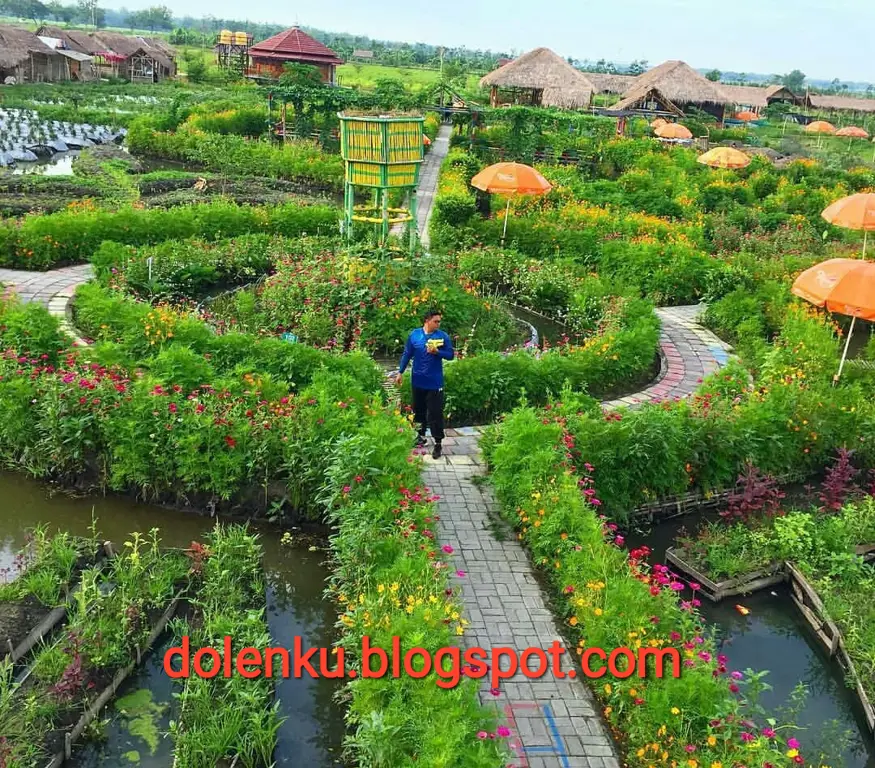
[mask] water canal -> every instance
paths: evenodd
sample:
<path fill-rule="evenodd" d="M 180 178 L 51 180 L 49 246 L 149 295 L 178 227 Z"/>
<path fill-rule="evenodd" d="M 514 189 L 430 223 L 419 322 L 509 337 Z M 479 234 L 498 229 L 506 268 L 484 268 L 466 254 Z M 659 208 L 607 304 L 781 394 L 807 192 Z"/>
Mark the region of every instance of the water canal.
<path fill-rule="evenodd" d="M 731 670 L 769 670 L 765 680 L 772 688 L 761 695 L 760 704 L 777 718 L 786 708 L 797 686 L 803 685 L 808 691 L 793 719 L 804 729 L 799 737 L 809 755 L 818 750 L 831 757 L 830 768 L 875 768 L 875 742 L 868 731 L 859 702 L 845 683 L 838 662 L 827 657 L 793 603 L 786 588 L 780 585 L 749 596 L 727 598 L 716 604 L 703 598 L 700 612 L 717 634 L 719 651 L 727 656 Z M 665 563 L 665 550 L 673 545 L 678 535 L 695 530 L 703 520 L 702 516 L 692 515 L 660 523 L 651 530 L 631 533 L 626 537 L 628 548 L 645 545 L 651 548 L 650 563 Z M 739 603 L 750 611 L 744 616 L 734 607 Z"/>
<path fill-rule="evenodd" d="M 132 532 L 159 528 L 163 545 L 184 548 L 214 526 L 212 519 L 140 503 L 122 496 L 74 496 L 51 492 L 49 486 L 16 474 L 0 472 L 0 570 L 10 566 L 17 550 L 24 545 L 27 530 L 41 523 L 51 531 L 64 530 L 76 535 L 87 535 L 95 515 L 101 536 L 120 547 Z M 174 712 L 173 684 L 163 672 L 160 655 L 172 643 L 165 637 L 163 645 L 120 690 L 117 700 L 104 711 L 104 739 L 75 749 L 71 764 L 79 768 L 137 766 L 144 768 L 165 768 L 172 763 L 172 743 L 166 734 Z M 278 530 L 262 526 L 263 561 L 267 585 L 267 618 L 272 642 L 288 648 L 299 634 L 305 647 L 324 647 L 333 643 L 335 612 L 321 597 L 329 571 L 323 564 L 325 553 L 319 549 L 281 544 Z M 344 725 L 341 709 L 333 702 L 337 682 L 326 680 L 292 679 L 278 681 L 276 692 L 284 722 L 279 733 L 275 758 L 277 766 L 307 765 L 316 768 L 339 768 Z"/>

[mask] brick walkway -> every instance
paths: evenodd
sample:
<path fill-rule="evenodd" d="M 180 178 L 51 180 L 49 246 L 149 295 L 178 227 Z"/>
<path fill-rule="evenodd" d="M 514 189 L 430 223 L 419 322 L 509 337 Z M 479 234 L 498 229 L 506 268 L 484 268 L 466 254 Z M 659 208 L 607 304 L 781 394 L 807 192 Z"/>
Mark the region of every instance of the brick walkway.
<path fill-rule="evenodd" d="M 704 305 L 681 306 L 655 310 L 662 323 L 659 345 L 660 349 L 661 371 L 654 383 L 642 390 L 619 399 L 603 402 L 605 408 L 632 407 L 644 402 L 689 396 L 697 387 L 700 381 L 728 362 L 732 348 L 696 322 L 697 315 L 705 309 Z"/>
<path fill-rule="evenodd" d="M 548 649 L 555 639 L 565 647 L 524 551 L 513 532 L 498 519 L 498 507 L 489 489 L 476 485 L 470 477 L 484 473 L 477 444 L 477 430 L 471 428 L 449 431 L 444 443 L 446 456 L 436 462 L 428 456 L 424 476 L 425 484 L 439 496 L 439 540 L 454 547 L 452 566 L 465 572 L 465 577 L 453 576 L 454 586 L 460 590 L 465 614 L 471 623 L 463 640 L 468 647 L 492 648 L 503 645 L 520 651 L 529 647 Z M 611 739 L 596 709 L 596 702 L 584 683 L 567 677 L 558 680 L 551 672 L 532 680 L 519 672 L 502 682 L 496 697 L 487 676 L 479 694 L 484 705 L 498 706 L 512 732 L 509 740 L 515 756 L 507 765 L 517 768 L 620 768 Z M 572 669 L 570 652 L 565 652 L 562 665 L 564 672 Z"/>
<path fill-rule="evenodd" d="M 60 318 L 62 328 L 73 340 L 75 346 L 83 346 L 87 343 L 78 336 L 72 324 L 70 303 L 77 286 L 88 281 L 92 275 L 92 269 L 90 264 L 62 268 L 46 272 L 34 272 L 5 269 L 0 269 L 0 285 L 10 287 L 23 302 L 37 302 L 48 308 L 50 313 Z"/>
<path fill-rule="evenodd" d="M 429 152 L 426 156 L 421 169 L 419 185 L 417 189 L 417 226 L 423 247 L 427 249 L 429 245 L 428 226 L 437 189 L 440 167 L 449 150 L 449 141 L 452 131 L 452 124 L 442 124 Z"/>
<path fill-rule="evenodd" d="M 471 625 L 465 644 L 487 648 L 507 646 L 520 650 L 529 647 L 549 648 L 554 640 L 561 640 L 556 620 L 549 609 L 526 554 L 510 527 L 498 516 L 498 506 L 490 489 L 472 481 L 472 476 L 485 474 L 478 447 L 479 426 L 445 430 L 444 456 L 437 461 L 425 455 L 424 481 L 439 497 L 439 540 L 454 547 L 453 566 L 467 575 L 453 578 Z M 513 768 L 619 768 L 618 751 L 604 723 L 595 700 L 586 683 L 578 679 L 556 679 L 551 673 L 535 680 L 518 673 L 503 684 L 498 697 L 492 695 L 487 682 L 481 690 L 481 702 L 497 705 L 511 731 L 510 743 L 514 746 Z M 689 396 L 700 379 L 727 363 L 730 349 L 694 321 L 701 307 L 692 306 L 657 310 L 663 324 L 660 342 L 662 365 L 658 381 L 636 394 L 602 404 L 604 408 L 633 407 L 650 400 Z M 569 669 L 570 656 L 565 655 L 564 671 Z"/>

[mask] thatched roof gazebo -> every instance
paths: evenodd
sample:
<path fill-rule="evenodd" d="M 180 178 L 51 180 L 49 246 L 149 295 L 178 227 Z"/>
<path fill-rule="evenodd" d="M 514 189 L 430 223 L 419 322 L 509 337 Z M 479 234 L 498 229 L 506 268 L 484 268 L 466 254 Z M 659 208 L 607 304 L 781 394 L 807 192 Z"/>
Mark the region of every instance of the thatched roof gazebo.
<path fill-rule="evenodd" d="M 806 97 L 799 97 L 788 88 L 781 85 L 774 85 L 766 87 L 756 86 L 721 85 L 722 91 L 733 100 L 735 109 L 749 109 L 758 113 L 771 104 L 778 102 L 789 103 L 798 106 L 809 106 L 806 101 Z"/>
<path fill-rule="evenodd" d="M 14 78 L 17 83 L 27 82 L 56 81 L 68 79 L 67 60 L 28 30 L 9 26 L 0 26 L 0 84 L 8 78 Z"/>
<path fill-rule="evenodd" d="M 611 107 L 612 110 L 640 110 L 644 112 L 654 112 L 648 105 L 657 103 L 667 111 L 674 113 L 679 110 L 683 113 L 684 106 L 692 106 L 709 113 L 722 120 L 725 107 L 733 104 L 734 100 L 726 94 L 720 85 L 709 80 L 682 61 L 667 61 L 639 76 L 634 83 L 623 95 L 621 101 Z"/>
<path fill-rule="evenodd" d="M 554 52 L 546 48 L 538 48 L 524 54 L 515 60 L 495 70 L 481 79 L 480 86 L 491 89 L 491 106 L 500 105 L 500 91 L 511 92 L 514 103 L 570 109 L 586 108 L 590 106 L 595 88 L 587 77 Z"/>
<path fill-rule="evenodd" d="M 637 76 L 621 74 L 584 72 L 585 77 L 592 83 L 597 94 L 608 94 L 621 95 L 630 89 L 636 80 Z"/>

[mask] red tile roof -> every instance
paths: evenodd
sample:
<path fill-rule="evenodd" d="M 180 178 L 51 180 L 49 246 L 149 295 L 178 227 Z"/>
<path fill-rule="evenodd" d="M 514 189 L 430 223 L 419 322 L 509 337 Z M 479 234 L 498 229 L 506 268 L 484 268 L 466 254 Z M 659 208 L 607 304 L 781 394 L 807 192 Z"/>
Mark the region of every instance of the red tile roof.
<path fill-rule="evenodd" d="M 268 58 L 338 65 L 344 63 L 334 51 L 297 28 L 293 27 L 253 46 L 249 50 L 250 55 L 257 58 Z"/>

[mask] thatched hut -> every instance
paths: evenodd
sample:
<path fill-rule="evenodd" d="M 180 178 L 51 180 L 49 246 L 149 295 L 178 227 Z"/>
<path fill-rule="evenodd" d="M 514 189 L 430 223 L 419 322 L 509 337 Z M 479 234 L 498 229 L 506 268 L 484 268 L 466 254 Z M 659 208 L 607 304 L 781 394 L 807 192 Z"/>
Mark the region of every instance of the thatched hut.
<path fill-rule="evenodd" d="M 732 99 L 736 110 L 748 110 L 758 113 L 770 105 L 776 103 L 786 103 L 801 107 L 809 106 L 807 98 L 798 96 L 785 86 L 779 85 L 772 85 L 767 87 L 755 86 L 721 85 L 722 91 Z"/>
<path fill-rule="evenodd" d="M 5 25 L 0 27 L 0 84 L 13 77 L 17 83 L 28 82 L 58 81 L 69 79 L 69 72 L 66 59 L 44 43 L 33 33 L 24 29 Z"/>
<path fill-rule="evenodd" d="M 818 95 L 812 94 L 810 97 L 811 106 L 815 109 L 835 113 L 851 113 L 859 115 L 870 115 L 875 112 L 875 100 L 859 98 L 848 96 L 826 95 Z"/>
<path fill-rule="evenodd" d="M 92 56 L 103 48 L 100 44 L 85 31 L 64 28 L 53 25 L 43 25 L 36 30 L 36 36 L 59 39 L 63 41 L 65 49 L 75 51 Z"/>
<path fill-rule="evenodd" d="M 176 64 L 167 54 L 147 43 L 145 39 L 113 32 L 99 31 L 92 36 L 101 49 L 94 54 L 101 74 L 125 79 L 131 82 L 152 83 L 159 82 L 176 74 Z"/>
<path fill-rule="evenodd" d="M 612 106 L 612 110 L 639 110 L 643 112 L 654 112 L 647 105 L 657 103 L 671 113 L 677 110 L 683 111 L 685 107 L 694 107 L 715 116 L 718 120 L 722 120 L 725 108 L 733 104 L 733 99 L 725 93 L 720 85 L 709 80 L 682 61 L 667 61 L 639 76 L 632 85 L 624 94 L 620 102 Z"/>
<path fill-rule="evenodd" d="M 491 89 L 491 106 L 497 106 L 503 102 L 501 92 L 510 97 L 506 103 L 528 104 L 534 106 L 549 106 L 570 109 L 589 108 L 595 88 L 587 77 L 554 52 L 546 48 L 537 48 L 483 77 L 480 82 L 481 87 Z"/>
<path fill-rule="evenodd" d="M 633 85 L 637 77 L 633 75 L 585 72 L 585 77 L 593 84 L 596 94 L 605 94 L 622 95 Z"/>

